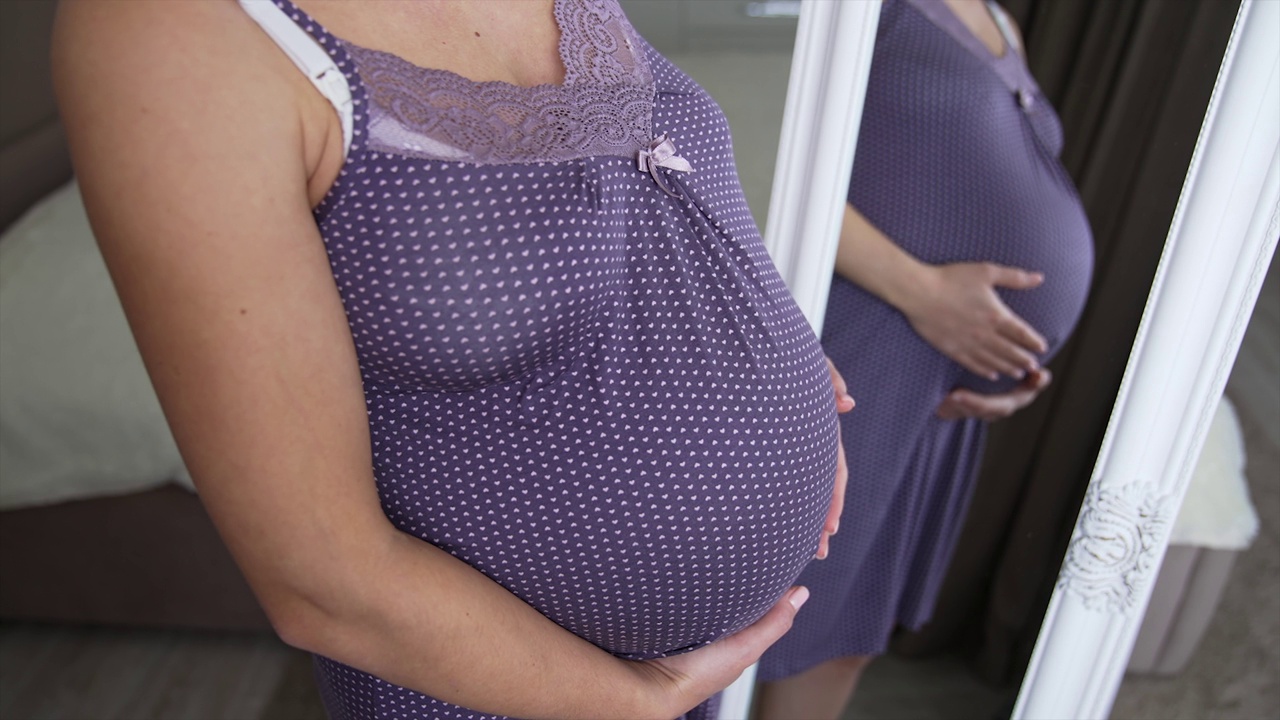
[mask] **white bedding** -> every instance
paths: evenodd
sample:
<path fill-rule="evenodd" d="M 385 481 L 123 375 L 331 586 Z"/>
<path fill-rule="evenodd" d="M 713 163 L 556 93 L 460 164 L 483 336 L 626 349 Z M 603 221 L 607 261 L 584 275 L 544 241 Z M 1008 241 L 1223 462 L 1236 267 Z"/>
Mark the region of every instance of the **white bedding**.
<path fill-rule="evenodd" d="M 59 189 L 29 211 L 0 238 L 0 509 L 138 491 L 171 482 L 192 486 L 161 411 L 87 221 L 75 182 Z"/>
<path fill-rule="evenodd" d="M 1221 550 L 1245 550 L 1251 545 L 1259 529 L 1259 519 L 1250 497 L 1245 471 L 1247 461 L 1244 440 L 1239 419 L 1232 403 L 1224 395 L 1218 405 L 1181 508 L 1171 532 L 1170 544 L 1195 546 Z"/>

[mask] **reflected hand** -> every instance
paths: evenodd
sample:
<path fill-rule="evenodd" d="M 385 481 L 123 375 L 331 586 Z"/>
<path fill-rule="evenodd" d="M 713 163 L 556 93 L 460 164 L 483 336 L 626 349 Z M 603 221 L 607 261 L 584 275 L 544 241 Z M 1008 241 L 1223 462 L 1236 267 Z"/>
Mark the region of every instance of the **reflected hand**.
<path fill-rule="evenodd" d="M 790 629 L 795 615 L 809 596 L 809 591 L 802 587 L 793 587 L 758 621 L 739 632 L 687 653 L 629 664 L 642 675 L 646 686 L 654 688 L 659 699 L 656 704 L 663 719 L 678 717 L 729 685 L 748 667 L 757 661 L 761 655 Z"/>
<path fill-rule="evenodd" d="M 1041 273 L 987 263 L 957 263 L 926 267 L 924 283 L 901 308 L 915 331 L 932 346 L 973 373 L 995 381 L 1001 373 L 1020 380 L 1028 372 L 1040 368 L 1034 353 L 1044 353 L 1048 343 L 1029 324 L 1009 309 L 995 291 L 996 286 L 1024 290 L 1038 287 L 1044 279 Z"/>
<path fill-rule="evenodd" d="M 948 420 L 967 418 L 977 418 L 988 421 L 1003 419 L 1029 405 L 1051 383 L 1052 375 L 1048 369 L 1032 370 L 1018 386 L 1008 392 L 996 394 L 982 394 L 966 389 L 957 389 L 948 394 L 936 411 L 939 417 Z"/>
<path fill-rule="evenodd" d="M 829 538 L 837 532 L 843 507 L 848 472 L 842 440 L 838 434 L 838 450 L 836 474 L 831 504 L 825 520 L 816 555 L 816 559 L 825 559 L 829 551 Z M 855 401 L 848 393 L 845 381 L 830 359 L 826 358 L 835 394 L 837 413 L 844 413 L 854 409 Z"/>

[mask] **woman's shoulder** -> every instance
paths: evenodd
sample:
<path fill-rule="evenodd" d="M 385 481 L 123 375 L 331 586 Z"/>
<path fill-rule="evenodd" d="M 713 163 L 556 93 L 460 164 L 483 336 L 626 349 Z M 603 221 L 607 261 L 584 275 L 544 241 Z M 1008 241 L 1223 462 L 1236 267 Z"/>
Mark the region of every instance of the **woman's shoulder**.
<path fill-rule="evenodd" d="M 110 0 L 63 0 L 59 6 L 54 35 L 54 55 L 67 63 L 85 63 L 100 66 L 106 71 L 126 69 L 133 73 L 150 73 L 157 79 L 176 76 L 189 69 L 207 71 L 215 69 L 232 70 L 238 66 L 246 66 L 261 57 L 261 42 L 255 42 L 255 28 L 236 0 L 218 0 L 210 2 L 191 2 L 184 0 L 147 0 L 136 2 L 117 2 Z"/>
<path fill-rule="evenodd" d="M 151 0 L 131 2 L 108 0 L 63 0 L 55 24 L 52 49 L 55 90 L 74 143 L 77 136 L 105 136 L 137 146 L 169 143 L 179 147 L 196 137 L 210 150 L 285 142 L 296 148 L 299 176 L 318 165 L 324 152 L 329 108 L 287 58 L 233 0 L 194 2 L 187 0 Z"/>

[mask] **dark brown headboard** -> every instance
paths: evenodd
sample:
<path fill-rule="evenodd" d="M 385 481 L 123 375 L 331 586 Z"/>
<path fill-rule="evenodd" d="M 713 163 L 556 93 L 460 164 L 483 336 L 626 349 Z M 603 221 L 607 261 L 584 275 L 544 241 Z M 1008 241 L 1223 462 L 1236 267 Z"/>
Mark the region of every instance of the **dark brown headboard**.
<path fill-rule="evenodd" d="M 72 174 L 62 129 L 58 120 L 50 79 L 49 40 L 56 0 L 2 0 L 0 4 L 0 231 L 6 228 L 32 204 L 66 181 Z"/>

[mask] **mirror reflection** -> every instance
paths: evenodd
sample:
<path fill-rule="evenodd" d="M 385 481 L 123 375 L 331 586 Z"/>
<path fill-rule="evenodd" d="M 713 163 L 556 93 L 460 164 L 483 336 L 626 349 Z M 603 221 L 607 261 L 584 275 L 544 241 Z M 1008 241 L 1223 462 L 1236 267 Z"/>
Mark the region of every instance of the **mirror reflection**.
<path fill-rule="evenodd" d="M 791 629 L 761 660 L 760 718 L 838 717 L 868 663 L 886 652 L 894 629 L 920 630 L 930 618 L 967 508 L 989 422 L 1010 416 L 1033 402 L 1052 380 L 1044 365 L 1056 355 L 1076 325 L 1089 290 L 1093 266 L 1093 236 L 1078 192 L 1059 160 L 1063 139 L 1061 123 L 1027 67 L 1023 42 L 1014 20 L 998 5 L 980 0 L 898 0 L 883 4 L 822 339 L 828 357 L 847 377 L 859 407 L 841 419 L 850 473 L 842 532 L 832 540 L 831 557 L 807 567 L 800 580 L 815 596 Z"/>
<path fill-rule="evenodd" d="M 940 717 L 1006 715 L 1034 638 L 1107 417 L 1127 352 L 1234 13 L 1234 6 L 1202 3 L 1088 7 L 1063 3 L 1012 2 L 1008 7 L 968 0 L 884 2 L 823 345 L 844 371 L 861 406 L 842 421 L 851 468 L 845 524 L 868 508 L 869 523 L 833 540 L 833 558 L 807 568 L 800 581 L 818 587 L 809 617 L 764 656 L 759 717 Z M 937 273 L 960 273 L 975 259 L 990 276 L 982 290 L 1001 301 L 983 317 L 993 325 L 1016 316 L 1001 332 L 961 318 L 963 292 L 927 313 Z M 876 353 L 897 330 L 961 376 L 936 383 L 904 344 L 877 364 Z M 979 473 L 982 425 L 1016 412 L 1018 420 L 996 425 Z M 1061 352 L 1049 368 L 1059 376 L 1052 386 L 1038 368 L 1045 351 Z M 953 225 L 931 227 L 920 241 L 899 240 L 938 217 Z M 1093 230 L 1098 242 L 1097 282 L 1089 288 Z M 1046 171 L 1039 178 L 1014 177 L 1023 161 Z M 938 428 L 924 433 L 903 421 L 909 416 Z M 924 438 L 920 448 L 894 455 L 914 437 Z M 918 93 L 910 88 L 923 77 L 937 84 Z M 961 238 L 973 231 L 973 256 Z M 1074 343 L 1066 336 L 1082 317 Z M 1061 126 L 1048 105 L 1062 110 Z"/>

